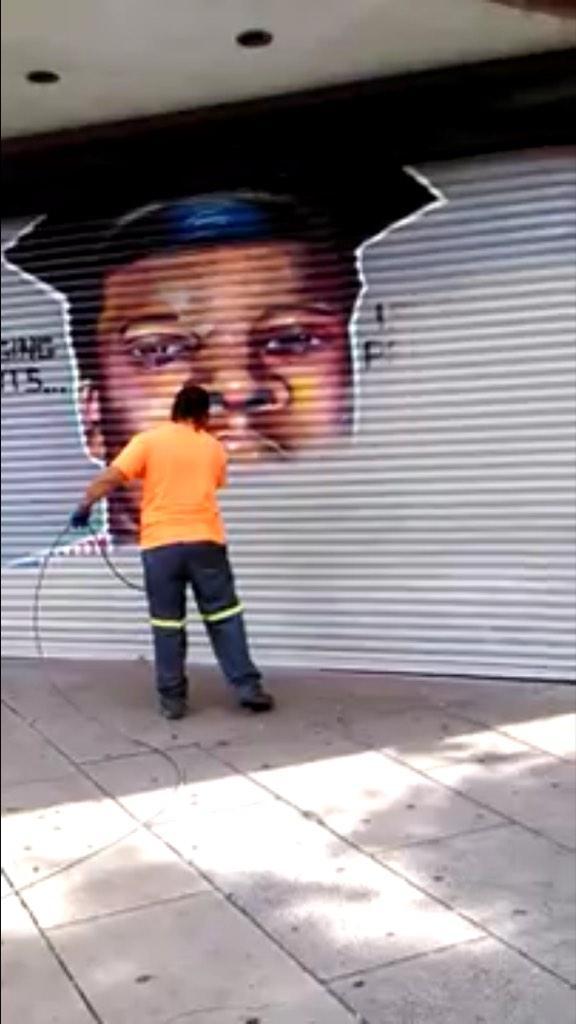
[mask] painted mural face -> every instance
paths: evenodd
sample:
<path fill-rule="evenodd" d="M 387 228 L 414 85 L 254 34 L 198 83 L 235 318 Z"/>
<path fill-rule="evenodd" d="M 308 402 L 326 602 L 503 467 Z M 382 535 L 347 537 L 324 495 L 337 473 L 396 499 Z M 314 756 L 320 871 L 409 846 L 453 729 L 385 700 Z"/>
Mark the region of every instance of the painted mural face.
<path fill-rule="evenodd" d="M 175 393 L 187 379 L 206 388 L 211 396 L 211 430 L 223 441 L 232 459 L 252 462 L 269 458 L 281 458 L 347 433 L 350 425 L 350 357 L 347 325 L 350 313 L 349 295 L 343 289 L 335 265 L 326 259 L 318 266 L 305 244 L 276 242 L 222 246 L 151 257 L 119 268 L 106 277 L 96 331 L 97 373 L 83 417 L 93 456 L 109 460 L 138 431 L 166 420 Z"/>
<path fill-rule="evenodd" d="M 269 242 L 218 246 L 150 257 L 116 269 L 105 278 L 96 332 L 96 378 L 83 388 L 82 417 L 91 455 L 109 462 L 134 434 L 167 420 L 174 395 L 187 379 L 208 389 L 211 397 L 210 429 L 225 445 L 232 461 L 247 463 L 282 459 L 349 433 L 351 422 L 352 385 L 348 333 L 350 294 L 339 274 L 336 258 L 325 254 L 321 260 L 303 243 Z M 135 496 L 128 492 L 111 501 L 110 516 L 112 529 L 126 535 L 136 515 Z"/>

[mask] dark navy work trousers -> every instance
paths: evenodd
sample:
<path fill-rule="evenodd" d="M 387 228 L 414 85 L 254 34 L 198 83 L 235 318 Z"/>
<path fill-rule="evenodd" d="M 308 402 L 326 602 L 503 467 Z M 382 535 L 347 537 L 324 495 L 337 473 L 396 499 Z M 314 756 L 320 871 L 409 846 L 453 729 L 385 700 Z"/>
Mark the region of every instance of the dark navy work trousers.
<path fill-rule="evenodd" d="M 249 694 L 260 682 L 260 674 L 250 658 L 241 605 L 235 591 L 234 580 L 225 546 L 212 542 L 177 543 L 144 550 L 142 554 L 146 589 L 153 632 L 157 686 L 160 696 L 184 697 L 187 691 L 186 668 L 186 609 L 187 587 L 191 588 L 221 669 L 228 682 L 236 689 L 239 697 Z"/>

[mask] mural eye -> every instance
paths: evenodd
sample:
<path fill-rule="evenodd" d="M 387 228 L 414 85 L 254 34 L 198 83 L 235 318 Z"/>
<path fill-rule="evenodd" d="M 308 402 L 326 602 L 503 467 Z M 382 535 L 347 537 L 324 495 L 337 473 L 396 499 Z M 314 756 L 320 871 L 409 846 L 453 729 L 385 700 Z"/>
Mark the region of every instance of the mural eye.
<path fill-rule="evenodd" d="M 316 351 L 324 345 L 324 340 L 312 332 L 299 329 L 279 332 L 264 338 L 262 342 L 262 350 L 265 355 L 275 357 L 284 357 L 288 358 L 305 356 Z"/>
<path fill-rule="evenodd" d="M 144 368 L 151 369 L 161 367 L 177 361 L 187 359 L 197 351 L 200 346 L 199 340 L 187 335 L 158 334 L 143 335 L 132 341 L 129 346 L 130 355 L 133 361 Z"/>

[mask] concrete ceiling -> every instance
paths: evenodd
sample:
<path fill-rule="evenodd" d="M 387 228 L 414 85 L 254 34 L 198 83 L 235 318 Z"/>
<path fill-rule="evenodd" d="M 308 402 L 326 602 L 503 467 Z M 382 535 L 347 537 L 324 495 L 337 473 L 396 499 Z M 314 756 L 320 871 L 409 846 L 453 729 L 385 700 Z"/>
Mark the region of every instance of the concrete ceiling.
<path fill-rule="evenodd" d="M 410 71 L 564 48 L 575 43 L 574 20 L 524 10 L 487 0 L 2 0 L 2 136 L 12 137 L 176 111 Z M 264 29 L 273 34 L 273 43 L 264 49 L 242 49 L 234 42 L 237 35 L 247 29 Z M 61 79 L 52 85 L 34 85 L 25 76 L 36 70 L 57 72 Z"/>

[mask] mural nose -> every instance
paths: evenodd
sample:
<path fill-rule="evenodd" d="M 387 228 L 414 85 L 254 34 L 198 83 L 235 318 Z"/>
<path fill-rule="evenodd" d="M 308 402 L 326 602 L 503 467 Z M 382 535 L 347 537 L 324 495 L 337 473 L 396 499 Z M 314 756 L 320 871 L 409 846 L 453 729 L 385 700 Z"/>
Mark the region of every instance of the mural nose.
<path fill-rule="evenodd" d="M 213 413 L 223 411 L 234 412 L 238 411 L 253 412 L 273 407 L 275 403 L 274 395 L 271 389 L 266 387 L 238 387 L 225 390 L 213 390 L 210 394 L 210 408 Z"/>

